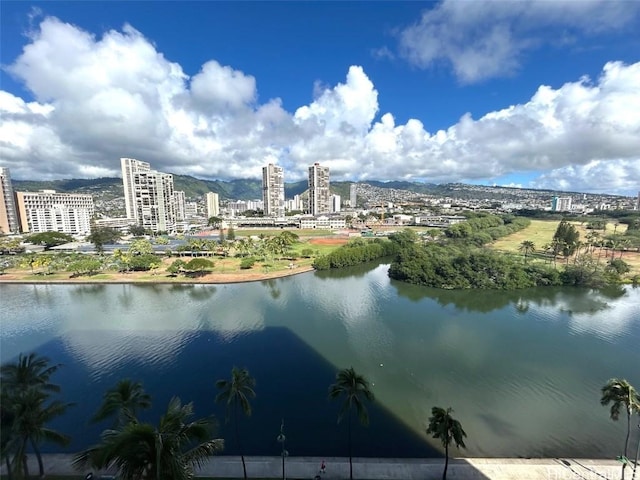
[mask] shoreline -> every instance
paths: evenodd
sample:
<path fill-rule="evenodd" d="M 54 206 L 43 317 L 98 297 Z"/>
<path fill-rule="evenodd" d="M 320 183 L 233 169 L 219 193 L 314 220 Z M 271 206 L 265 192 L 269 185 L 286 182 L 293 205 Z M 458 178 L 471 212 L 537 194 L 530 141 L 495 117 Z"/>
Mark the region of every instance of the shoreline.
<path fill-rule="evenodd" d="M 227 284 L 256 282 L 283 278 L 310 272 L 316 270 L 311 266 L 300 266 L 292 269 L 261 273 L 254 272 L 240 273 L 211 273 L 198 278 L 176 277 L 169 279 L 165 276 L 154 278 L 146 278 L 134 277 L 135 273 L 128 274 L 124 273 L 107 274 L 112 278 L 98 278 L 84 277 L 59 279 L 31 279 L 17 278 L 16 273 L 6 273 L 0 276 L 0 284 L 104 284 L 201 284 Z"/>

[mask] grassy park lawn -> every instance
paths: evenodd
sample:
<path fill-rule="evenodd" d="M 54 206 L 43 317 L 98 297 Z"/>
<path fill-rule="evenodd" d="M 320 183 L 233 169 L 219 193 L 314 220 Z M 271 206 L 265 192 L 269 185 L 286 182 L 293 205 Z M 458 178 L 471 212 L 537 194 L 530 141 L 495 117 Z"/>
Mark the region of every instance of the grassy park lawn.
<path fill-rule="evenodd" d="M 530 226 L 520 231 L 506 237 L 499 239 L 492 244 L 493 249 L 508 252 L 517 252 L 521 243 L 528 240 L 534 242 L 536 249 L 540 249 L 544 245 L 551 242 L 556 231 L 557 227 L 560 222 L 556 220 L 531 220 Z M 608 223 L 605 232 L 599 231 L 597 232 L 604 236 L 613 234 L 615 232 L 622 235 L 626 229 L 626 225 L 621 224 L 616 228 L 614 223 Z M 589 231 L 585 227 L 581 222 L 568 222 L 574 225 L 580 234 L 580 239 L 584 240 Z"/>
<path fill-rule="evenodd" d="M 533 241 L 537 250 L 541 250 L 545 244 L 551 243 L 553 236 L 556 231 L 559 221 L 535 220 L 531 220 L 531 224 L 527 228 L 506 237 L 499 239 L 491 244 L 490 247 L 502 252 L 520 254 L 519 247 L 523 241 Z M 631 252 L 627 251 L 622 253 L 622 258 L 631 268 L 630 276 L 636 275 L 640 274 L 640 254 L 636 252 Z M 597 231 L 602 235 L 611 235 L 615 232 L 619 234 L 624 233 L 627 225 L 621 224 L 617 226 L 613 223 L 608 223 L 605 232 Z M 584 240 L 589 231 L 579 222 L 569 222 L 574 225 L 580 234 L 581 241 L 585 241 Z M 615 251 L 615 258 L 620 258 L 620 251 Z M 603 253 L 603 258 L 606 253 L 606 249 Z M 562 262 L 559 256 L 558 261 Z"/>
<path fill-rule="evenodd" d="M 258 261 L 249 269 L 240 269 L 242 259 L 234 256 L 224 257 L 218 256 L 208 257 L 214 264 L 213 269 L 200 275 L 190 276 L 180 275 L 172 276 L 166 271 L 173 261 L 179 258 L 188 263 L 191 256 L 162 258 L 162 266 L 151 271 L 131 272 L 102 271 L 93 275 L 72 276 L 69 272 L 64 271 L 46 274 L 44 269 L 32 271 L 28 268 L 8 268 L 4 275 L 0 275 L 0 281 L 14 281 L 36 283 L 58 282 L 81 283 L 91 282 L 120 283 L 138 282 L 145 283 L 227 283 L 271 279 L 311 270 L 316 257 L 329 253 L 347 242 L 348 238 L 344 236 L 329 236 L 331 232 L 314 231 L 314 236 L 301 237 L 299 242 L 293 245 L 290 258 L 274 258 Z M 307 254 L 311 256 L 303 256 L 303 250 Z"/>

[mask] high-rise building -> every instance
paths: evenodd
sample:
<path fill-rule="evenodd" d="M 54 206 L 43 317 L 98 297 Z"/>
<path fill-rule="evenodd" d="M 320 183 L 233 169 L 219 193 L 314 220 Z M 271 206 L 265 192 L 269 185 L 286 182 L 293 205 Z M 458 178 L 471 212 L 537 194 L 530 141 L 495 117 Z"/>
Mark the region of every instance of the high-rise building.
<path fill-rule="evenodd" d="M 570 197 L 553 197 L 552 202 L 552 211 L 571 211 L 572 198 Z"/>
<path fill-rule="evenodd" d="M 331 195 L 331 212 L 334 213 L 339 213 L 341 210 L 341 196 L 339 195 Z"/>
<path fill-rule="evenodd" d="M 16 192 L 17 207 L 22 231 L 26 233 L 60 232 L 72 235 L 85 235 L 91 232 L 91 221 L 95 213 L 93 198 L 88 194 L 57 193 L 53 190 L 43 190 L 39 192 Z"/>
<path fill-rule="evenodd" d="M 121 158 L 121 165 L 124 191 L 126 215 L 129 220 L 137 221 L 136 212 L 136 193 L 135 174 L 141 172 L 150 172 L 151 168 L 149 163 L 129 158 Z"/>
<path fill-rule="evenodd" d="M 176 221 L 183 221 L 187 218 L 186 211 L 186 200 L 184 191 L 174 191 L 176 207 Z"/>
<path fill-rule="evenodd" d="M 206 198 L 207 218 L 216 217 L 220 216 L 219 199 L 219 193 L 210 192 L 206 194 Z"/>
<path fill-rule="evenodd" d="M 139 225 L 154 232 L 163 232 L 174 233 L 176 229 L 176 199 L 172 175 L 152 170 L 149 163 L 129 158 L 121 158 L 121 162 L 127 218 Z"/>
<path fill-rule="evenodd" d="M 350 194 L 349 205 L 351 208 L 355 208 L 357 203 L 357 184 L 353 182 L 350 186 Z"/>
<path fill-rule="evenodd" d="M 19 226 L 13 189 L 12 187 L 9 169 L 4 167 L 0 167 L 0 234 L 19 233 Z"/>
<path fill-rule="evenodd" d="M 263 180 L 262 185 L 263 193 L 264 215 L 270 217 L 283 218 L 285 215 L 285 200 L 284 177 L 284 171 L 282 167 L 272 164 L 263 167 Z"/>
<path fill-rule="evenodd" d="M 323 167 L 318 163 L 316 163 L 309 167 L 309 178 L 308 182 L 309 190 L 309 213 L 315 216 L 330 213 L 330 188 L 329 167 Z"/>

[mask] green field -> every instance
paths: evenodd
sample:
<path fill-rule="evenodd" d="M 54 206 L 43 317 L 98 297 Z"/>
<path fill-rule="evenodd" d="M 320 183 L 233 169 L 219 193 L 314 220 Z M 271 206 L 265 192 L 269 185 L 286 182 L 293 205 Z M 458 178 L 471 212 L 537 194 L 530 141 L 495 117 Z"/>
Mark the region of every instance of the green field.
<path fill-rule="evenodd" d="M 523 241 L 531 241 L 534 243 L 536 250 L 541 250 L 545 244 L 551 243 L 553 236 L 556 231 L 559 221 L 555 220 L 548 221 L 544 220 L 531 220 L 531 224 L 527 228 L 506 237 L 498 239 L 490 245 L 491 248 L 508 253 L 515 253 L 520 254 L 519 247 Z M 640 274 L 640 253 L 627 251 L 622 253 L 622 259 L 632 268 L 629 277 Z M 614 231 L 618 234 L 624 233 L 626 226 L 621 224 L 617 226 L 613 223 L 608 223 L 605 232 L 598 232 L 602 235 L 613 235 Z M 581 222 L 570 222 L 575 226 L 580 234 L 581 241 L 584 241 L 587 234 L 589 232 Z M 616 252 L 615 257 L 619 258 L 620 254 Z"/>

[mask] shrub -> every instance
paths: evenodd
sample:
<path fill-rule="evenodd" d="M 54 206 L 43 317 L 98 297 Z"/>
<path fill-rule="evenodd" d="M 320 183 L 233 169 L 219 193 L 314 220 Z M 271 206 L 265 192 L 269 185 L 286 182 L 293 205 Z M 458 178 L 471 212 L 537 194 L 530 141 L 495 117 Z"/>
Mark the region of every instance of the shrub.
<path fill-rule="evenodd" d="M 256 259 L 252 257 L 242 258 L 240 265 L 240 269 L 248 269 L 252 268 L 256 261 Z"/>

